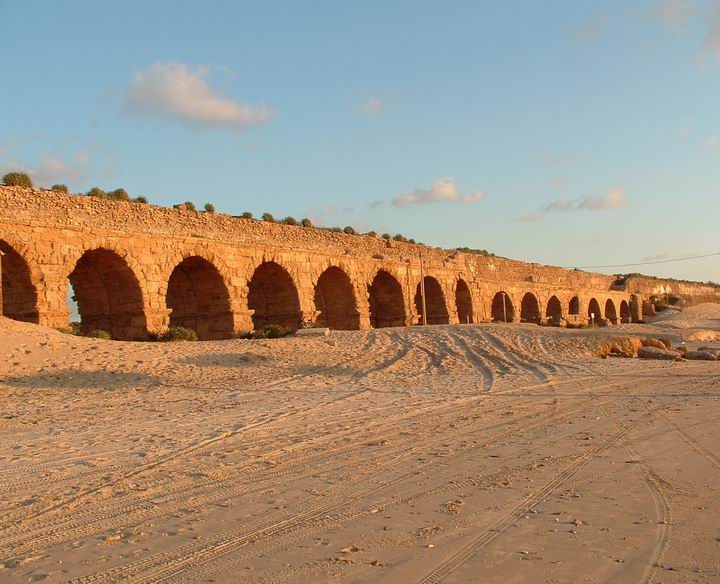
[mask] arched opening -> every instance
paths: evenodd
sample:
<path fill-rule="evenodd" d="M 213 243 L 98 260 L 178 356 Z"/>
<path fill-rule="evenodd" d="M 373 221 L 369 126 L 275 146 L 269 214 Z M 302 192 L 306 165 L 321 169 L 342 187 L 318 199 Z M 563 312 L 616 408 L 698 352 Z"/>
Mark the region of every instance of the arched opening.
<path fill-rule="evenodd" d="M 616 308 L 614 303 L 611 299 L 607 299 L 605 306 L 605 318 L 613 324 L 617 324 L 618 321 Z"/>
<path fill-rule="evenodd" d="M 261 264 L 255 271 L 248 285 L 248 307 L 254 311 L 252 318 L 254 328 L 258 329 L 269 324 L 276 324 L 294 330 L 299 329 L 302 316 L 297 289 L 289 273 L 281 266 L 275 262 L 269 261 Z"/>
<path fill-rule="evenodd" d="M 521 303 L 521 322 L 525 322 L 539 324 L 541 320 L 541 315 L 539 303 L 535 295 L 529 292 L 523 296 Z"/>
<path fill-rule="evenodd" d="M 580 302 L 578 296 L 574 296 L 570 301 L 569 305 L 569 309 L 568 311 L 569 315 L 580 315 Z"/>
<path fill-rule="evenodd" d="M 228 290 L 219 271 L 213 264 L 201 257 L 194 256 L 185 259 L 175 267 L 169 278 L 166 300 L 166 306 L 170 311 L 170 326 L 181 326 L 195 331 L 201 340 L 226 339 L 232 336 L 234 325 Z"/>
<path fill-rule="evenodd" d="M 0 239 L 0 272 L 1 286 L 0 290 L 2 305 L 1 315 L 16 320 L 38 324 L 39 320 L 36 289 L 32 282 L 28 265 L 24 258 L 11 246 L 6 242 Z"/>
<path fill-rule="evenodd" d="M 377 274 L 368 288 L 371 326 L 375 328 L 398 326 L 406 325 L 405 316 L 405 307 L 401 284 L 389 273 L 381 269 Z"/>
<path fill-rule="evenodd" d="M 553 295 L 548 301 L 546 311 L 546 315 L 552 324 L 556 325 L 560 323 L 563 317 L 561 302 L 557 297 Z"/>
<path fill-rule="evenodd" d="M 76 303 L 80 319 L 80 330 L 85 333 L 94 330 L 103 330 L 109 332 L 112 338 L 118 340 L 141 340 L 147 338 L 147 323 L 144 311 L 143 296 L 139 281 L 124 259 L 115 252 L 102 248 L 84 252 L 68 278 L 74 294 L 73 299 Z"/>
<path fill-rule="evenodd" d="M 339 330 L 355 330 L 360 328 L 360 319 L 353 287 L 349 276 L 339 267 L 332 266 L 325 270 L 321 275 L 315 287 L 314 300 L 316 309 L 319 313 L 317 317 L 318 325 Z"/>
<path fill-rule="evenodd" d="M 620 304 L 620 317 L 622 323 L 630 323 L 631 319 L 630 306 L 626 300 L 622 300 Z"/>
<path fill-rule="evenodd" d="M 459 279 L 456 285 L 455 298 L 456 296 L 456 307 L 458 318 L 460 324 L 468 324 L 474 322 L 473 314 L 472 299 L 468 285 L 463 279 Z"/>
<path fill-rule="evenodd" d="M 513 305 L 509 295 L 502 291 L 497 293 L 496 293 L 493 299 L 491 307 L 491 316 L 493 322 L 513 322 L 515 318 L 514 306 Z"/>
<path fill-rule="evenodd" d="M 418 284 L 415 297 L 415 304 L 420 324 L 425 324 L 432 325 L 449 323 L 449 316 L 443 291 L 438 281 L 433 277 L 429 276 L 425 276 L 423 280 L 425 292 L 425 307 L 427 310 L 427 320 L 423 312 L 423 306 L 421 288 L 421 284 Z"/>
<path fill-rule="evenodd" d="M 596 324 L 600 322 L 602 318 L 602 314 L 600 310 L 600 306 L 598 302 L 595 298 L 591 298 L 591 300 L 589 301 L 587 314 L 591 324 Z"/>

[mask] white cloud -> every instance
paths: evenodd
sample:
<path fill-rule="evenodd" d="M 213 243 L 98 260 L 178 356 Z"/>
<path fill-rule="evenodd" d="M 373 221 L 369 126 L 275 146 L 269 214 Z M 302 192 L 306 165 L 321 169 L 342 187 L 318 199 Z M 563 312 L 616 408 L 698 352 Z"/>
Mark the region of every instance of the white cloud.
<path fill-rule="evenodd" d="M 199 67 L 192 69 L 182 62 L 173 61 L 168 63 L 156 62 L 143 71 L 135 73 L 126 91 L 125 98 L 125 109 L 131 113 L 174 117 L 191 124 L 205 126 L 241 129 L 269 122 L 274 113 L 264 105 L 247 105 L 220 95 L 211 88 L 204 79 L 208 72 L 207 68 Z"/>
<path fill-rule="evenodd" d="M 481 201 L 484 197 L 484 192 L 476 192 L 465 195 L 460 194 L 453 178 L 449 177 L 442 177 L 432 182 L 431 186 L 426 189 L 417 189 L 411 192 L 405 193 L 395 197 L 391 200 L 394 206 L 401 207 L 418 204 L 424 204 L 438 202 L 455 202 L 463 204 L 472 204 Z"/>
<path fill-rule="evenodd" d="M 685 30 L 688 20 L 699 12 L 700 6 L 694 0 L 657 0 L 654 5 L 650 10 L 650 14 L 652 18 L 675 33 L 679 34 Z"/>
<path fill-rule="evenodd" d="M 572 201 L 562 200 L 556 200 L 551 202 L 546 205 L 539 211 L 532 211 L 522 215 L 519 219 L 523 221 L 540 221 L 546 214 L 557 212 L 586 210 L 593 211 L 597 211 L 613 209 L 624 207 L 628 204 L 627 198 L 623 189 L 619 187 L 613 187 L 604 195 L 595 196 L 589 195 Z"/>
<path fill-rule="evenodd" d="M 384 98 L 377 96 L 372 96 L 360 105 L 359 109 L 361 113 L 371 116 L 375 117 L 381 115 L 384 107 Z"/>
<path fill-rule="evenodd" d="M 626 197 L 623 189 L 617 187 L 609 190 L 607 194 L 600 196 L 586 196 L 576 204 L 576 209 L 600 210 L 613 209 L 625 206 L 627 203 Z"/>

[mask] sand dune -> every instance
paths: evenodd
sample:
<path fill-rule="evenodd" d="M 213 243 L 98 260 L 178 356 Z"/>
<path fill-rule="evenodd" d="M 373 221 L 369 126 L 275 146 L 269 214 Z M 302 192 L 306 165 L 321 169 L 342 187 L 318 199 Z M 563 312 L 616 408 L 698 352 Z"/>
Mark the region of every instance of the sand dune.
<path fill-rule="evenodd" d="M 720 306 L 705 305 L 659 315 L 652 324 L 572 331 L 525 325 L 438 326 L 333 333 L 330 337 L 167 344 L 111 342 L 80 338 L 0 318 L 0 523 L 0 582 L 448 582 L 720 582 L 719 486 L 720 482 L 720 362 L 676 362 L 594 358 L 592 354 L 609 339 L 628 335 L 663 336 L 692 348 L 710 339 L 692 339 L 699 331 L 720 332 Z"/>

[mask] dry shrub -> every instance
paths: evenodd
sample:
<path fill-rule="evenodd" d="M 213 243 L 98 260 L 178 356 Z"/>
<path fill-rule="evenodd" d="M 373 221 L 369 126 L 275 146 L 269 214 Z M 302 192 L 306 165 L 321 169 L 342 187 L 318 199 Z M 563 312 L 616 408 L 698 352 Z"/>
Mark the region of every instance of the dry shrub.
<path fill-rule="evenodd" d="M 187 341 L 192 342 L 198 340 L 198 336 L 195 330 L 180 326 L 170 326 L 167 330 L 158 335 L 158 340 L 162 342 L 180 342 Z"/>
<path fill-rule="evenodd" d="M 709 342 L 720 341 L 720 332 L 711 330 L 702 329 L 694 332 L 690 334 L 687 338 L 688 341 Z"/>
<path fill-rule="evenodd" d="M 105 340 L 111 340 L 111 335 L 108 331 L 100 329 L 94 329 L 83 335 L 90 338 L 102 339 Z"/>
<path fill-rule="evenodd" d="M 256 330 L 252 333 L 251 338 L 256 339 L 272 339 L 281 338 L 290 335 L 292 331 L 288 328 L 277 324 L 268 324 Z"/>
<path fill-rule="evenodd" d="M 2 180 L 4 185 L 9 186 L 15 186 L 27 188 L 33 188 L 32 180 L 30 178 L 27 173 L 15 172 L 9 172 L 3 176 Z"/>

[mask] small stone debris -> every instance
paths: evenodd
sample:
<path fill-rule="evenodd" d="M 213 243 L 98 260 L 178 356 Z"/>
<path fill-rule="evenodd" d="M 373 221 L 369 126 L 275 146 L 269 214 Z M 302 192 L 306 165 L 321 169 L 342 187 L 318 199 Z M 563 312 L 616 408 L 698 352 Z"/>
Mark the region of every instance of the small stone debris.
<path fill-rule="evenodd" d="M 682 356 L 676 351 L 668 349 L 663 349 L 656 347 L 641 347 L 638 351 L 638 357 L 642 359 L 668 360 L 673 361 L 677 361 L 682 360 Z"/>
<path fill-rule="evenodd" d="M 307 328 L 305 329 L 299 329 L 296 333 L 297 336 L 330 336 L 330 328 Z"/>
<path fill-rule="evenodd" d="M 458 514 L 463 504 L 463 501 L 459 499 L 447 501 L 443 504 L 443 511 L 449 513 L 454 514 Z"/>
<path fill-rule="evenodd" d="M 695 360 L 716 361 L 720 360 L 718 356 L 720 353 L 716 353 L 708 351 L 698 350 L 694 351 L 688 351 L 684 353 L 683 357 L 688 360 Z"/>
<path fill-rule="evenodd" d="M 340 552 L 344 554 L 348 554 L 353 553 L 360 551 L 360 548 L 356 546 L 348 546 L 346 547 L 341 549 Z"/>

